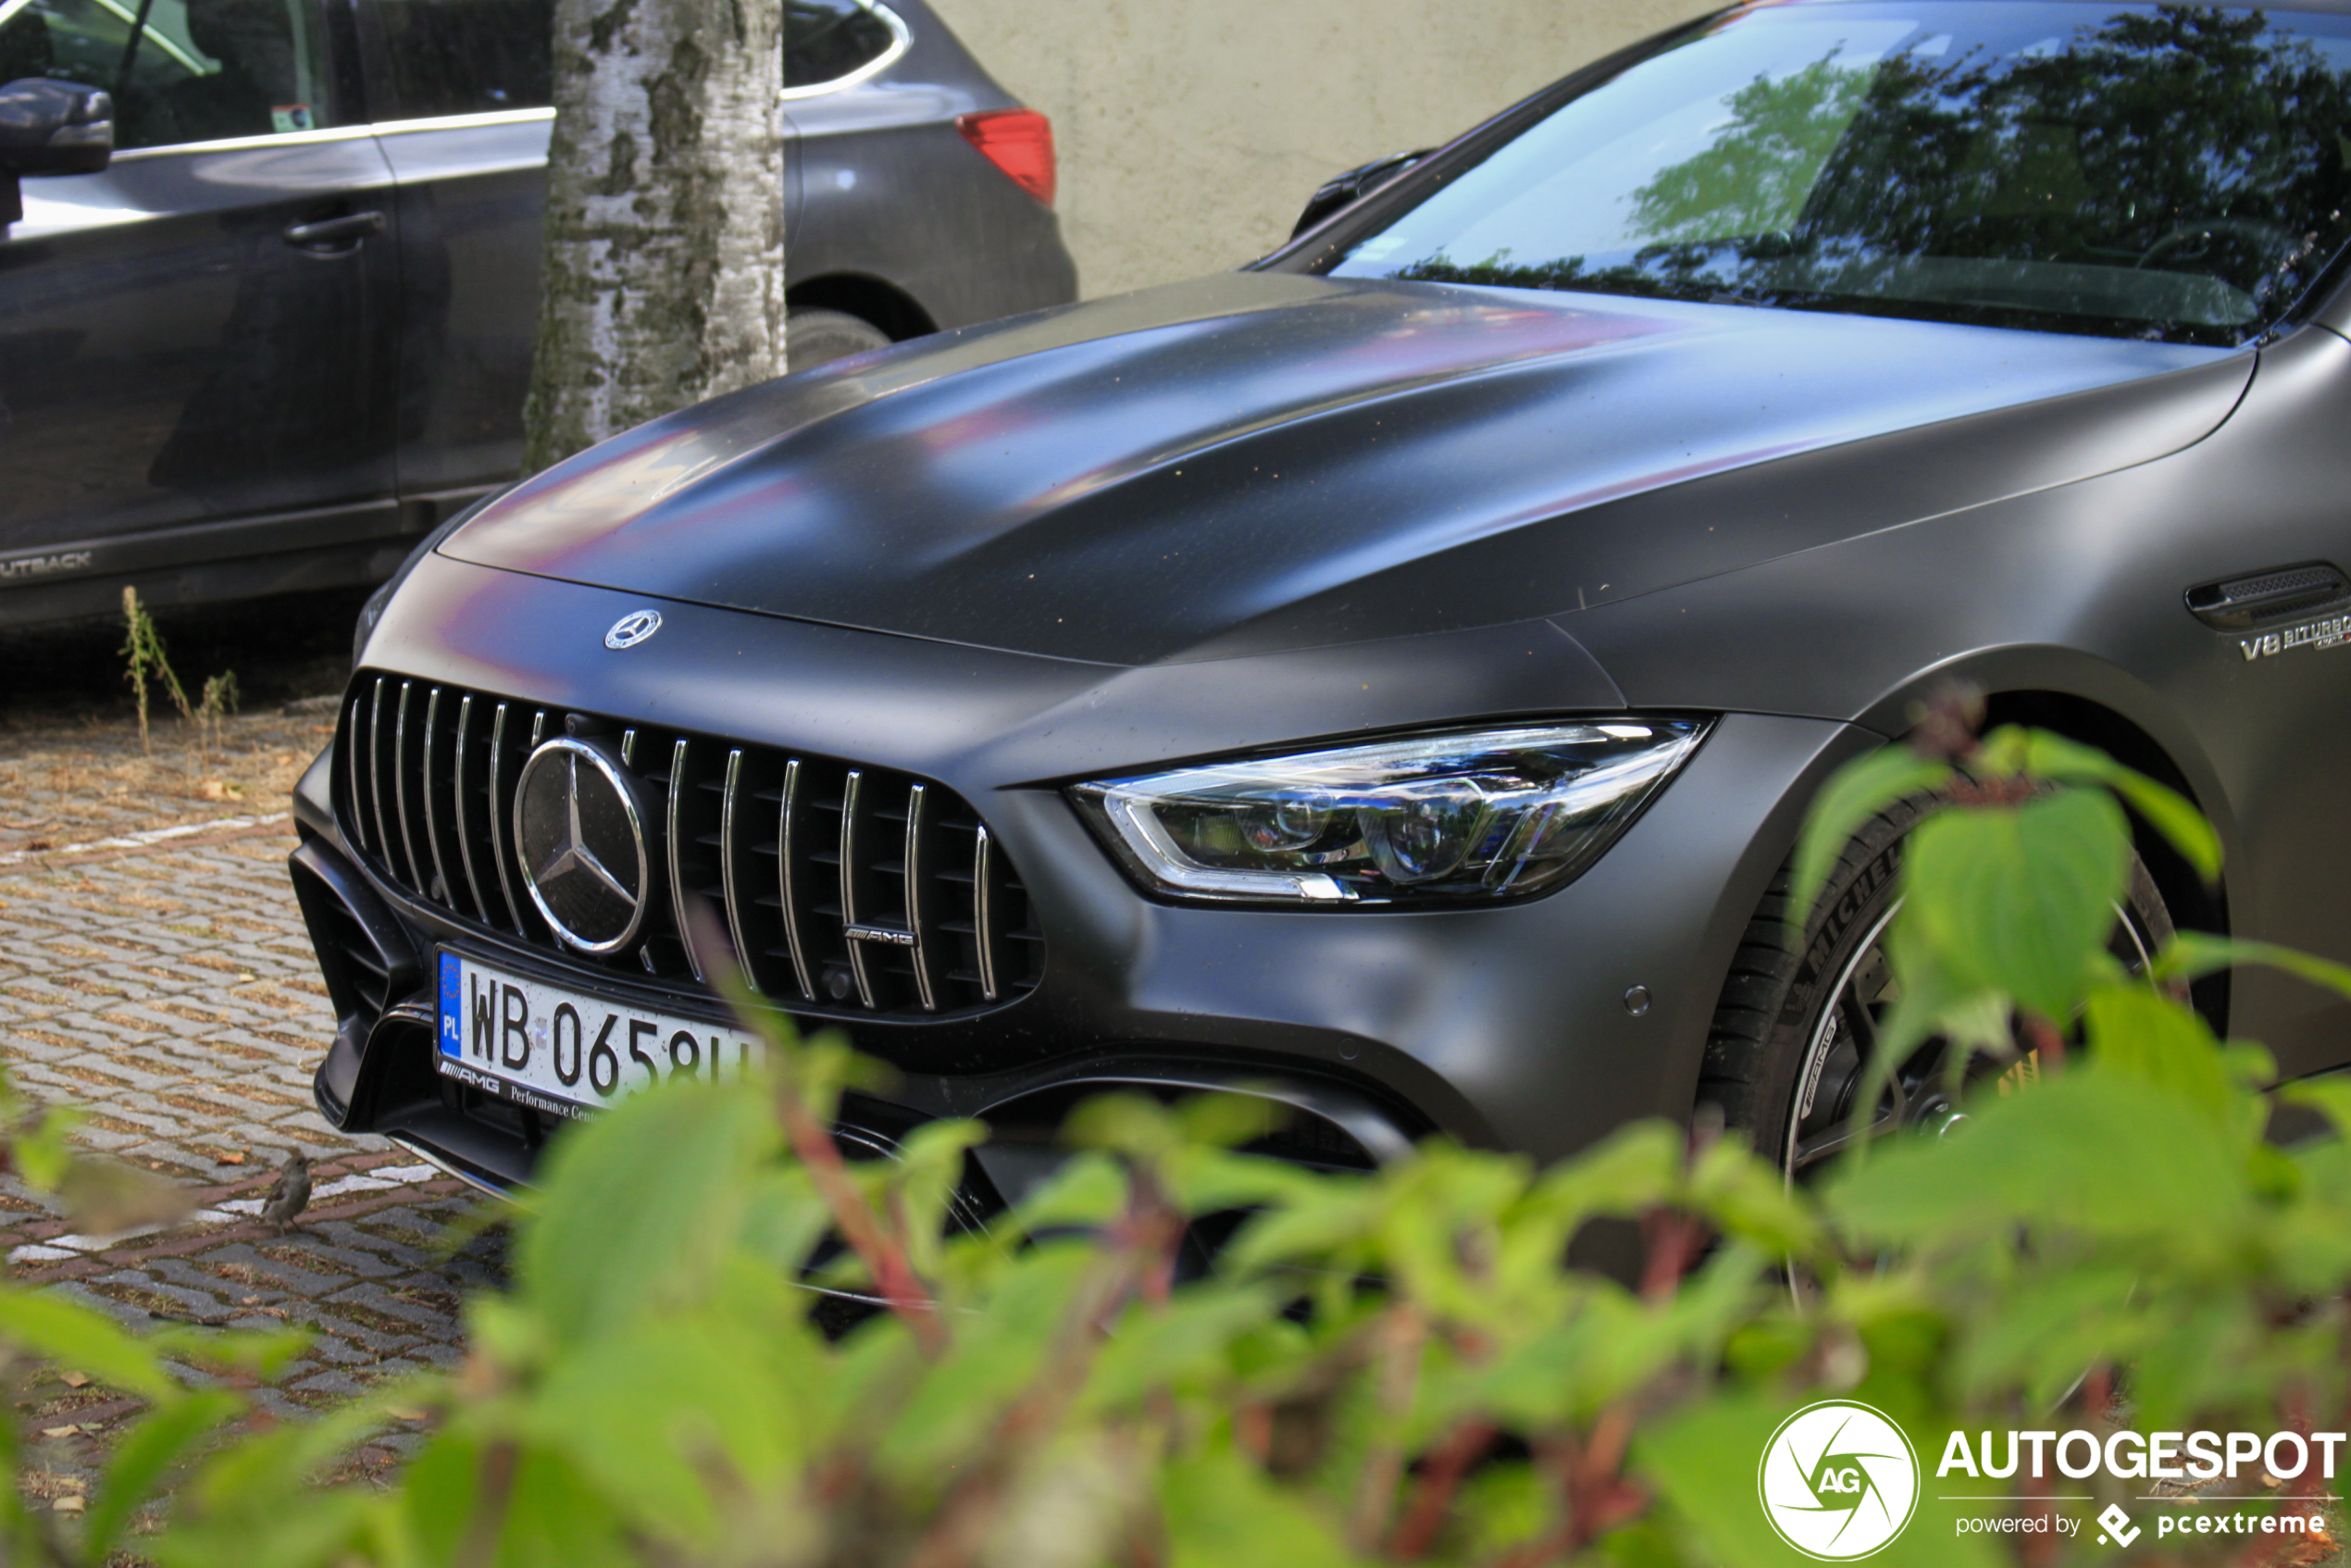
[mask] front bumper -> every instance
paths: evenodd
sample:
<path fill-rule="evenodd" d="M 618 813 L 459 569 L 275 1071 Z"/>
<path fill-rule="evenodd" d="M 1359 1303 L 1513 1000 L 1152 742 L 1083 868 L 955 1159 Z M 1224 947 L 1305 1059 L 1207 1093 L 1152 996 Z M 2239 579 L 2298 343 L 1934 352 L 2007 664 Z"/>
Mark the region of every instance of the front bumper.
<path fill-rule="evenodd" d="M 641 600 L 432 558 L 394 604 L 367 651 L 372 666 L 633 722 L 855 758 L 946 785 L 976 806 L 1026 884 L 1050 954 L 1036 989 L 990 1013 L 937 1021 L 811 1007 L 803 1023 L 837 1027 L 902 1075 L 890 1097 L 856 1109 L 877 1139 L 934 1115 L 1034 1121 L 1091 1085 L 1257 1085 L 1291 1101 L 1325 1145 L 1379 1158 L 1429 1131 L 1554 1160 L 1642 1115 L 1686 1115 L 1723 975 L 1819 779 L 1877 738 L 1823 720 L 1729 713 L 1685 769 L 1597 866 L 1560 892 L 1511 906 L 1446 912 L 1272 910 L 1162 903 L 1139 892 L 1086 829 L 1060 788 L 1072 779 L 1258 746 L 1500 717 L 1623 711 L 1615 689 L 1574 642 L 1541 623 L 1254 658 L 1132 669 L 1086 666 L 665 603 L 662 635 L 624 653 L 603 648 L 602 631 Z M 341 1126 L 398 1136 L 493 1182 L 528 1179 L 538 1134 L 456 1103 L 429 1071 L 432 1029 L 416 1012 L 438 945 L 662 1011 L 716 1017 L 719 1008 L 699 986 L 582 970 L 511 937 L 498 937 L 374 873 L 342 830 L 324 765 L 304 780 L 295 874 L 342 1022 L 317 1080 L 320 1109 Z"/>

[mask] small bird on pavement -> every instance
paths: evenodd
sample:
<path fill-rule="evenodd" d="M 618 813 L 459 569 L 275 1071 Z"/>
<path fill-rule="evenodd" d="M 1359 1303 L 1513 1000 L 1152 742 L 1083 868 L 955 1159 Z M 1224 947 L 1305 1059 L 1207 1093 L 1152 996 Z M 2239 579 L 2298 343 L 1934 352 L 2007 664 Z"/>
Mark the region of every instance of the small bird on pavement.
<path fill-rule="evenodd" d="M 296 1150 L 290 1153 L 268 1191 L 259 1215 L 262 1220 L 274 1226 L 281 1235 L 292 1226 L 309 1202 L 312 1188 L 308 1158 L 302 1151 Z"/>

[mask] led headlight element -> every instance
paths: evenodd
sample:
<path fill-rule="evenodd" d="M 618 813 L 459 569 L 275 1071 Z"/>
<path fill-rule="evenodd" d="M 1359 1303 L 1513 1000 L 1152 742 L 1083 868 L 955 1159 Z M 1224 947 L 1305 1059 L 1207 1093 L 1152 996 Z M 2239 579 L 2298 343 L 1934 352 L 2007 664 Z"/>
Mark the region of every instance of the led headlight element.
<path fill-rule="evenodd" d="M 1698 746 L 1703 727 L 1686 720 L 1629 720 L 1471 731 L 1411 738 L 1279 758 L 1214 764 L 1077 786 L 1075 793 L 1089 820 L 1148 886 L 1178 897 L 1318 903 L 1457 902 L 1524 896 L 1564 883 L 1590 865 Z"/>

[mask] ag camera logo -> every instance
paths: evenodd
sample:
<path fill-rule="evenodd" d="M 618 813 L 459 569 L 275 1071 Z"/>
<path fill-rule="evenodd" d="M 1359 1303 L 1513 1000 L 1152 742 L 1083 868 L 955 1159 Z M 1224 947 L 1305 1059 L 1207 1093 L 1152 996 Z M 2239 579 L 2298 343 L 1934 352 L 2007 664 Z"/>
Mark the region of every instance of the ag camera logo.
<path fill-rule="evenodd" d="M 1839 1562 L 1869 1557 L 1895 1540 L 1909 1522 L 1920 1496 L 1920 1463 L 1905 1434 L 1881 1412 L 1861 1403 L 1831 1400 L 1810 1405 L 1784 1421 L 1768 1440 L 1759 1471 L 1759 1495 L 1767 1520 L 1785 1544 L 1815 1560 Z"/>

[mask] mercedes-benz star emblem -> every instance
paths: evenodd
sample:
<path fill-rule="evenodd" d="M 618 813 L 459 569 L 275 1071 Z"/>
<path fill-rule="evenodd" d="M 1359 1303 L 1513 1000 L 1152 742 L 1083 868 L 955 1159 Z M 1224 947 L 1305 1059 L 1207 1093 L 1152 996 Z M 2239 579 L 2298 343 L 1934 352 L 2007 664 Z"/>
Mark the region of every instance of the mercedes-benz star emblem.
<path fill-rule="evenodd" d="M 519 779 L 514 810 L 516 851 L 530 898 L 559 937 L 574 947 L 592 954 L 611 953 L 628 945 L 641 926 L 650 890 L 650 858 L 642 819 L 628 782 L 615 762 L 594 745 L 571 737 L 547 740 L 527 761 Z"/>
<path fill-rule="evenodd" d="M 663 617 L 657 610 L 645 608 L 631 612 L 614 624 L 604 636 L 605 647 L 616 650 L 625 650 L 649 640 L 663 625 Z"/>

